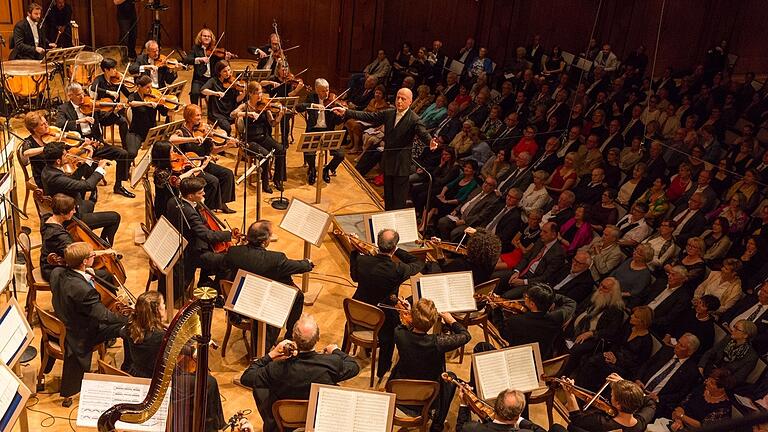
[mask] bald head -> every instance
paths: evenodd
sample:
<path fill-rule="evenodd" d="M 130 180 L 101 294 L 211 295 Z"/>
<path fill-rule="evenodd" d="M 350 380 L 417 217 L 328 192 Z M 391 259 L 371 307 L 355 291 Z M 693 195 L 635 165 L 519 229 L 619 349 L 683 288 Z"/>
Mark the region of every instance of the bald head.
<path fill-rule="evenodd" d="M 401 88 L 397 93 L 395 103 L 396 108 L 398 112 L 402 112 L 408 109 L 412 103 L 413 97 L 412 91 L 407 88 Z"/>
<path fill-rule="evenodd" d="M 293 341 L 296 342 L 298 350 L 301 352 L 309 351 L 313 350 L 319 339 L 320 334 L 318 325 L 314 318 L 310 315 L 304 315 L 295 323 L 292 334 Z"/>

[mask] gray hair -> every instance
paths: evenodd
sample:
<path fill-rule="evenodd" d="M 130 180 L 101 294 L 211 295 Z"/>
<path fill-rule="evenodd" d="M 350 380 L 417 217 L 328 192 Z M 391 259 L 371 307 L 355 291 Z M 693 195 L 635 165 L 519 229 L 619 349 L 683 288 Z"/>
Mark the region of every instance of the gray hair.
<path fill-rule="evenodd" d="M 676 274 L 681 277 L 686 278 L 688 277 L 688 271 L 685 266 L 680 265 L 676 265 L 672 267 L 671 266 L 670 272 Z"/>
<path fill-rule="evenodd" d="M 689 340 L 691 346 L 692 352 L 691 354 L 695 353 L 698 349 L 700 346 L 700 342 L 699 338 L 695 335 L 691 333 L 684 333 L 679 339 L 686 338 Z"/>
<path fill-rule="evenodd" d="M 302 317 L 297 321 L 292 330 L 292 337 L 297 346 L 298 350 L 302 352 L 312 350 L 317 343 L 320 337 L 320 333 L 318 325 L 315 319 L 310 315 L 302 315 Z"/>
<path fill-rule="evenodd" d="M 377 238 L 377 245 L 379 250 L 384 253 L 390 253 L 394 252 L 396 248 L 399 241 L 399 236 L 398 232 L 392 229 L 383 229 L 378 232 Z M 387 235 L 387 234 L 391 233 L 391 236 Z"/>
<path fill-rule="evenodd" d="M 315 81 L 315 87 L 320 87 L 328 89 L 329 88 L 329 84 L 327 80 L 323 78 L 317 78 Z"/>
<path fill-rule="evenodd" d="M 519 390 L 506 389 L 500 392 L 494 405 L 494 411 L 505 420 L 510 421 L 516 420 L 521 414 L 525 407 L 526 403 L 525 395 Z"/>
<path fill-rule="evenodd" d="M 158 46 L 159 48 L 159 43 L 158 45 L 157 41 L 150 39 L 151 40 L 147 40 L 144 46 L 146 48 L 144 49 L 149 49 L 150 46 L 153 45 L 153 44 Z"/>
<path fill-rule="evenodd" d="M 653 248 L 650 245 L 646 244 L 641 244 L 636 247 L 640 255 L 646 263 L 650 262 L 653 258 L 654 254 Z"/>
<path fill-rule="evenodd" d="M 72 82 L 66 86 L 66 93 L 69 94 L 76 91 L 80 91 L 83 90 L 82 85 L 76 82 Z"/>

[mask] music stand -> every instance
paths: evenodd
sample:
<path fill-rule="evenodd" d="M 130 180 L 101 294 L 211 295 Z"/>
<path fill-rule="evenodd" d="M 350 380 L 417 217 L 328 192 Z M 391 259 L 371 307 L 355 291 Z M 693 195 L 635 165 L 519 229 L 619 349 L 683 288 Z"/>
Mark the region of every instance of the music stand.
<path fill-rule="evenodd" d="M 260 82 L 267 79 L 272 73 L 270 69 L 250 69 L 246 72 L 243 67 L 243 69 L 233 70 L 233 74 L 237 75 L 242 74 L 241 79 L 247 81 L 253 81 Z"/>
<path fill-rule="evenodd" d="M 51 63 L 57 64 L 59 63 L 63 66 L 65 66 L 69 60 L 74 60 L 74 57 L 84 49 L 84 45 L 67 48 L 58 48 L 47 50 L 44 57 L 40 62 L 46 66 L 46 75 L 48 74 L 47 65 Z M 61 75 L 63 84 L 66 84 L 64 78 L 63 72 Z"/>
<path fill-rule="evenodd" d="M 165 299 L 167 312 L 167 316 L 171 317 L 175 316 L 174 281 L 173 269 L 177 262 L 182 256 L 187 245 L 187 241 L 177 229 L 162 215 L 155 225 L 145 241 L 141 246 L 157 268 L 165 277 L 166 288 Z M 182 293 L 182 298 L 185 294 L 186 293 Z"/>
<path fill-rule="evenodd" d="M 302 133 L 297 146 L 297 151 L 304 153 L 309 153 L 322 152 L 316 158 L 316 172 L 320 173 L 327 157 L 326 151 L 339 149 L 343 144 L 346 130 L 331 130 L 333 131 L 313 132 Z M 315 204 L 321 203 L 321 182 L 319 180 L 316 184 L 316 191 Z"/>
<path fill-rule="evenodd" d="M 165 96 L 176 96 L 179 101 L 181 99 L 181 95 L 186 85 L 187 79 L 182 81 L 176 82 L 165 87 L 159 90 L 160 92 L 165 94 Z M 177 112 L 182 109 L 183 105 L 179 104 L 175 110 L 172 111 Z"/>
<path fill-rule="evenodd" d="M 163 140 L 168 136 L 173 133 L 180 128 L 183 124 L 185 120 L 176 121 L 160 125 L 150 129 L 141 147 L 143 149 L 147 149 L 153 145 L 156 142 Z"/>
<path fill-rule="evenodd" d="M 286 115 L 293 115 L 296 111 L 296 106 L 299 101 L 299 96 L 294 96 L 292 97 L 275 97 L 271 99 L 271 102 L 279 103 L 286 107 Z M 282 125 L 279 132 L 282 134 L 287 134 L 289 130 L 283 130 Z M 288 118 L 285 116 L 284 120 Z"/>

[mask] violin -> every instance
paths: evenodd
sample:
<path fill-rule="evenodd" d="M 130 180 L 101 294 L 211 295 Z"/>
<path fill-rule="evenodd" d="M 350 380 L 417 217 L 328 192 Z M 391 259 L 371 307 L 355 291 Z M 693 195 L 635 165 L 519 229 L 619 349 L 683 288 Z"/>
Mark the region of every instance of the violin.
<path fill-rule="evenodd" d="M 475 293 L 475 299 L 479 301 L 484 301 L 493 307 L 498 307 L 507 312 L 514 314 L 521 314 L 529 311 L 528 307 L 524 304 L 522 300 L 512 300 L 506 299 L 495 294 L 485 295 Z"/>
<path fill-rule="evenodd" d="M 162 93 L 159 89 L 152 88 L 149 93 L 144 95 L 144 99 L 149 99 L 149 101 L 164 105 L 166 108 L 174 110 L 179 108 L 181 104 L 180 103 L 177 96 L 167 96 Z"/>
<path fill-rule="evenodd" d="M 200 161 L 206 159 L 203 157 L 199 157 L 195 152 L 188 152 L 184 153 L 174 146 L 172 152 L 171 150 L 170 159 L 171 169 L 173 173 L 180 174 L 194 168 L 201 166 L 193 162 Z"/>
<path fill-rule="evenodd" d="M 448 242 L 444 242 L 438 238 L 434 237 L 427 240 L 417 240 L 416 243 L 433 249 L 435 261 L 440 261 L 446 259 L 446 253 L 462 256 L 467 256 L 467 249 L 465 245 Z"/>
<path fill-rule="evenodd" d="M 604 397 L 600 396 L 595 397 L 595 392 L 583 388 L 575 385 L 563 378 L 559 378 L 546 376 L 542 376 L 545 382 L 554 383 L 559 384 L 564 390 L 568 391 L 578 399 L 588 403 L 593 401 L 590 405 L 612 417 L 618 415 L 618 410 L 614 407 Z"/>
<path fill-rule="evenodd" d="M 333 234 L 337 236 L 341 236 L 345 238 L 349 242 L 350 246 L 356 250 L 360 253 L 364 255 L 376 256 L 378 253 L 378 249 L 376 245 L 365 241 L 361 239 L 355 234 L 349 234 L 338 229 L 334 229 Z"/>
<path fill-rule="evenodd" d="M 410 304 L 404 299 L 398 297 L 393 294 L 390 296 L 390 300 L 394 303 L 394 306 L 389 304 L 382 303 L 378 303 L 376 306 L 381 309 L 385 309 L 397 311 L 399 315 L 401 323 L 407 327 L 413 327 L 412 317 L 410 308 Z"/>
<path fill-rule="evenodd" d="M 206 226 L 213 231 L 225 231 L 227 227 L 203 202 L 200 202 L 199 212 L 203 219 Z M 245 239 L 245 235 L 241 233 L 236 227 L 232 229 L 230 229 L 233 241 L 227 242 L 217 242 L 212 244 L 212 248 L 214 252 L 219 253 L 227 252 L 230 247 L 236 245 L 241 244 Z"/>
<path fill-rule="evenodd" d="M 227 135 L 225 131 L 221 128 L 213 127 L 205 123 L 201 123 L 193 128 L 192 133 L 194 137 L 200 137 L 206 139 L 210 139 L 217 145 L 223 145 L 231 141 L 236 141 L 235 139 Z"/>
<path fill-rule="evenodd" d="M 86 140 L 82 138 L 79 132 L 75 131 L 64 131 L 60 128 L 55 126 L 49 126 L 49 131 L 40 137 L 44 144 L 48 144 L 54 142 L 62 142 L 65 144 L 70 146 L 77 145 L 84 143 Z"/>
<path fill-rule="evenodd" d="M 493 407 L 488 403 L 481 399 L 474 393 L 472 388 L 468 383 L 445 372 L 443 372 L 440 377 L 445 381 L 454 384 L 461 389 L 463 403 L 469 407 L 471 411 L 481 418 L 483 422 L 489 422 L 496 419 L 496 414 Z"/>
<path fill-rule="evenodd" d="M 112 112 L 116 109 L 120 109 L 125 106 L 125 104 L 113 101 L 111 98 L 107 97 L 101 99 L 95 100 L 89 96 L 84 96 L 83 101 L 79 107 L 82 113 L 86 115 L 91 115 L 96 110 L 107 113 Z"/>
<path fill-rule="evenodd" d="M 232 76 L 229 76 L 229 77 L 223 80 L 222 83 L 225 86 L 230 87 L 234 87 L 239 91 L 245 91 L 247 87 L 247 84 L 242 80 L 236 78 Z"/>
<path fill-rule="evenodd" d="M 221 59 L 226 59 L 228 54 L 230 58 L 238 58 L 238 56 L 230 52 L 226 51 L 226 49 L 219 47 L 214 48 L 205 48 L 205 55 L 208 57 L 215 57 Z"/>
<path fill-rule="evenodd" d="M 262 94 L 261 98 L 256 104 L 255 111 L 261 112 L 268 111 L 274 115 L 278 114 L 286 108 L 278 102 L 272 102 L 273 98 L 265 94 Z"/>
<path fill-rule="evenodd" d="M 136 87 L 133 77 L 126 77 L 123 80 L 123 74 L 119 72 L 115 72 L 117 73 L 111 77 L 110 76 L 109 82 L 114 85 L 120 85 L 121 81 L 124 87 L 130 90 L 134 90 Z"/>
<path fill-rule="evenodd" d="M 188 66 L 182 63 L 178 60 L 167 56 L 162 54 L 160 54 L 157 59 L 153 59 L 153 65 L 159 68 L 163 67 L 167 67 L 167 68 L 172 70 L 181 68 L 179 69 L 187 70 Z"/>

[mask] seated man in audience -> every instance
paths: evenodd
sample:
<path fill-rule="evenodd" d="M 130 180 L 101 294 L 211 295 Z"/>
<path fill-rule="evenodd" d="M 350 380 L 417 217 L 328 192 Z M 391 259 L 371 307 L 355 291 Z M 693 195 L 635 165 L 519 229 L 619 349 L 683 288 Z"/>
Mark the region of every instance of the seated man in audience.
<path fill-rule="evenodd" d="M 614 225 L 607 225 L 604 230 L 602 237 L 596 237 L 587 248 L 592 259 L 591 273 L 594 279 L 598 280 L 608 275 L 620 264 L 626 259 L 626 255 L 622 251 L 619 242 L 620 230 Z"/>
<path fill-rule="evenodd" d="M 641 202 L 637 202 L 631 206 L 630 212 L 618 221 L 616 226 L 620 232 L 620 238 L 619 242 L 620 246 L 624 247 L 630 250 L 636 246 L 652 233 L 652 229 L 645 219 L 648 209 L 648 205 Z"/>
<path fill-rule="evenodd" d="M 542 216 L 542 224 L 549 222 L 553 222 L 561 226 L 575 215 L 575 211 L 573 207 L 576 200 L 575 194 L 569 190 L 564 190 L 559 196 L 556 204 L 546 213 Z"/>
<path fill-rule="evenodd" d="M 524 191 L 532 181 L 533 174 L 530 166 L 532 155 L 527 152 L 521 152 L 515 157 L 514 164 L 509 170 L 509 174 L 502 178 L 498 179 L 498 190 L 501 194 L 505 194 L 512 188 L 516 188 Z"/>
<path fill-rule="evenodd" d="M 750 321 L 756 324 L 758 330 L 758 334 L 751 342 L 758 354 L 762 355 L 768 352 L 768 316 L 768 281 L 764 281 L 760 286 L 756 293 L 744 297 L 722 315 L 721 322 L 728 328 L 732 327 L 735 323 L 741 320 L 745 320 Z"/>
<path fill-rule="evenodd" d="M 442 240 L 456 242 L 460 241 L 466 227 L 476 227 L 483 226 L 489 223 L 496 214 L 499 209 L 500 202 L 496 190 L 496 179 L 488 175 L 480 188 L 475 188 L 470 194 L 465 203 L 459 206 L 450 214 L 442 217 L 438 220 L 437 227 Z"/>
<path fill-rule="evenodd" d="M 456 432 L 483 432 L 506 431 L 529 432 L 547 432 L 544 428 L 526 419 L 521 416 L 526 407 L 526 398 L 524 393 L 517 390 L 507 389 L 500 392 L 495 400 L 493 408 L 495 418 L 492 422 L 486 423 L 474 421 L 469 421 L 470 417 L 470 411 L 468 407 L 462 404 L 459 408 L 456 427 Z M 463 401 L 463 395 L 459 389 L 459 399 Z"/>
<path fill-rule="evenodd" d="M 709 349 L 714 345 L 715 331 L 715 325 L 714 314 L 720 307 L 720 303 L 717 297 L 710 295 L 703 295 L 699 301 L 695 303 L 691 303 L 687 310 L 681 314 L 677 316 L 669 326 L 669 332 L 662 337 L 662 342 L 669 347 L 674 347 L 677 342 L 683 334 L 690 333 L 696 336 L 700 342 L 700 351 L 703 352 Z"/>
<path fill-rule="evenodd" d="M 677 224 L 673 234 L 679 247 L 684 247 L 689 239 L 700 235 L 707 227 L 707 221 L 703 210 L 702 209 L 706 204 L 704 193 L 696 193 L 692 194 L 686 206 L 677 207 L 670 218 Z"/>
<path fill-rule="evenodd" d="M 375 76 L 370 76 L 364 80 L 363 87 L 356 91 L 350 91 L 351 95 L 346 99 L 350 109 L 358 109 L 362 110 L 366 108 L 374 96 L 376 86 L 378 82 Z"/>
<path fill-rule="evenodd" d="M 604 182 L 605 178 L 605 172 L 603 168 L 598 167 L 591 170 L 591 175 L 586 175 L 581 178 L 578 185 L 573 190 L 577 201 L 580 203 L 588 204 L 592 206 L 599 204 L 601 199 L 602 194 L 605 190 L 606 186 Z"/>
<path fill-rule="evenodd" d="M 502 244 L 502 252 L 506 252 L 511 251 L 514 246 L 512 242 L 516 235 L 521 231 L 522 225 L 522 217 L 523 211 L 519 204 L 523 193 L 518 188 L 511 188 L 504 196 L 504 205 L 485 226 L 486 231 L 496 235 L 500 240 Z"/>
<path fill-rule="evenodd" d="M 599 137 L 594 134 L 590 134 L 585 141 L 577 150 L 577 161 L 576 166 L 577 175 L 583 176 L 590 174 L 595 169 L 599 167 L 603 164 L 603 156 L 599 149 Z"/>
<path fill-rule="evenodd" d="M 692 186 L 678 199 L 674 202 L 675 208 L 685 208 L 690 202 L 691 197 L 696 193 L 701 193 L 704 205 L 700 208 L 705 215 L 713 210 L 717 202 L 718 197 L 717 193 L 711 185 L 712 170 L 702 170 L 696 179 L 696 184 Z"/>
<path fill-rule="evenodd" d="M 273 348 L 267 355 L 255 360 L 243 374 L 241 378 L 242 384 L 253 389 L 253 395 L 260 415 L 264 423 L 263 431 L 268 432 L 276 432 L 278 428 L 272 415 L 272 406 L 275 401 L 285 399 L 308 399 L 312 383 L 336 385 L 357 375 L 360 369 L 355 360 L 344 352 L 335 344 L 328 344 L 321 353 L 315 351 L 315 347 L 320 337 L 320 331 L 316 321 L 312 316 L 305 315 L 300 318 L 293 327 L 291 340 L 286 339 Z"/>
<path fill-rule="evenodd" d="M 654 317 L 652 329 L 655 334 L 660 335 L 664 335 L 670 332 L 670 326 L 679 316 L 687 311 L 690 307 L 692 296 L 684 286 L 688 273 L 685 267 L 681 265 L 677 265 L 668 269 L 666 273 L 666 277 L 658 277 L 643 294 L 643 299 L 640 303 L 649 307 L 654 311 Z"/>
<path fill-rule="evenodd" d="M 592 258 L 587 250 L 578 250 L 571 261 L 571 265 L 570 269 L 562 274 L 562 277 L 554 278 L 552 285 L 553 290 L 557 293 L 567 296 L 580 304 L 584 300 L 592 293 L 595 285 L 595 281 L 590 270 L 592 263 Z"/>
<path fill-rule="evenodd" d="M 448 103 L 446 115 L 434 130 L 431 131 L 432 135 L 438 138 L 439 141 L 446 146 L 452 142 L 455 137 L 462 129 L 463 122 L 458 114 L 459 112 L 459 105 L 455 103 Z"/>

